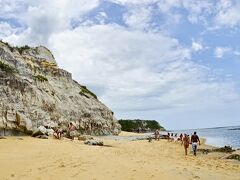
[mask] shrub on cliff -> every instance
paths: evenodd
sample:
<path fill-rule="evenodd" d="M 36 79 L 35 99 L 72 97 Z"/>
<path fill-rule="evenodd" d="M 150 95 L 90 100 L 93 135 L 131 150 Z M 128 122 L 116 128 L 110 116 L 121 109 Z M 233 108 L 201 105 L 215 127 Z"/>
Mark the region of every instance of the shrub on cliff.
<path fill-rule="evenodd" d="M 5 62 L 0 61 L 0 69 L 5 72 L 10 73 L 14 73 L 14 71 L 13 67 L 9 66 L 10 65 L 3 63 Z"/>
<path fill-rule="evenodd" d="M 16 47 L 16 48 L 21 55 L 24 50 L 32 49 L 28 46 L 27 45 L 20 47 Z"/>
<path fill-rule="evenodd" d="M 1 40 L 0 41 L 1 42 L 7 46 L 10 50 L 12 53 L 15 48 L 21 55 L 23 51 L 29 49 L 30 49 L 32 48 L 27 45 L 19 47 L 10 45 L 10 44 Z"/>
<path fill-rule="evenodd" d="M 84 96 L 88 98 L 90 97 L 88 95 L 92 96 L 93 98 L 97 99 L 97 97 L 94 93 L 89 90 L 88 90 L 86 86 L 81 86 L 79 94 Z"/>
<path fill-rule="evenodd" d="M 12 46 L 8 43 L 1 40 L 0 41 L 0 42 L 4 44 L 9 48 L 12 53 L 14 49 L 14 47 Z"/>
<path fill-rule="evenodd" d="M 48 80 L 45 76 L 41 75 L 38 75 L 34 76 L 37 80 L 41 82 L 48 81 Z"/>

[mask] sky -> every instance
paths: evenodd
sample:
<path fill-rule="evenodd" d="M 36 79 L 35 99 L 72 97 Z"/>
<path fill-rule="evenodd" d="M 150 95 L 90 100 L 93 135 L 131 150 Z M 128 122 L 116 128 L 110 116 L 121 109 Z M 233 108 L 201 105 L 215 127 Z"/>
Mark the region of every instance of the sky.
<path fill-rule="evenodd" d="M 179 129 L 213 127 L 236 125 L 240 125 L 240 9 L 240 0 L 234 0 L 23 0 L 0 0 L 0 39 L 18 46 L 27 44 L 33 46 L 44 45 L 52 51 L 59 66 L 64 69 L 68 70 L 79 83 L 85 85 L 96 94 L 101 101 L 114 111 L 116 118 L 121 119 L 153 119 L 158 121 L 167 129 Z"/>

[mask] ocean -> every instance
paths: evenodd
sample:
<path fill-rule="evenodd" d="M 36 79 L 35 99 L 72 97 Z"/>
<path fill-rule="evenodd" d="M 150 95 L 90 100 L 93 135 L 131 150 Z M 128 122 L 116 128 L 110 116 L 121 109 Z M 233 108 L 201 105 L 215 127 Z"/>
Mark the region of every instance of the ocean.
<path fill-rule="evenodd" d="M 239 149 L 240 147 L 240 126 L 231 126 L 227 127 L 223 127 L 209 128 L 199 129 L 181 130 L 173 130 L 168 132 L 178 133 L 178 137 L 180 134 L 181 133 L 186 133 L 190 135 L 193 134 L 194 131 L 196 131 L 198 136 L 201 138 L 205 138 L 206 140 L 206 144 L 211 145 L 218 147 L 222 147 L 226 145 L 233 147 L 235 149 Z"/>

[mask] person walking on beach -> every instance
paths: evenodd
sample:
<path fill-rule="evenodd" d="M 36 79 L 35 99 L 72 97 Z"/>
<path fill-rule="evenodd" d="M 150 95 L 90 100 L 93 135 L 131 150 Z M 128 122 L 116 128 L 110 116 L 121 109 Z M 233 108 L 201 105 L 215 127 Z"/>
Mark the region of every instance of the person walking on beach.
<path fill-rule="evenodd" d="M 191 137 L 192 149 L 195 157 L 196 155 L 197 148 L 197 144 L 198 142 L 200 146 L 200 140 L 196 132 L 194 132 L 194 133 Z"/>
<path fill-rule="evenodd" d="M 71 121 L 68 127 L 69 129 L 69 133 L 71 140 L 75 140 L 74 139 L 76 128 L 73 124 Z"/>
<path fill-rule="evenodd" d="M 183 134 L 181 133 L 179 137 L 181 142 L 182 140 L 183 142 Z"/>
<path fill-rule="evenodd" d="M 184 146 L 185 154 L 186 156 L 187 154 L 187 150 L 189 146 L 190 140 L 188 135 L 186 134 L 184 134 L 184 137 L 182 139 L 182 144 L 180 144 Z"/>
<path fill-rule="evenodd" d="M 160 134 L 158 129 L 157 129 L 154 134 L 155 136 L 155 140 L 158 140 L 159 142 Z"/>
<path fill-rule="evenodd" d="M 167 136 L 168 141 L 170 141 L 170 133 L 168 131 Z"/>

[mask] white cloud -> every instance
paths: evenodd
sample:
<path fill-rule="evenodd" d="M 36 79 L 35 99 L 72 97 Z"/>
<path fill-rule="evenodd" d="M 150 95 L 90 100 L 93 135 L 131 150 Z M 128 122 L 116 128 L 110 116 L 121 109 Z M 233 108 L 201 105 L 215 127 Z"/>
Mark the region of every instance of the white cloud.
<path fill-rule="evenodd" d="M 192 45 L 192 50 L 195 51 L 199 51 L 203 49 L 203 47 L 201 43 L 195 42 L 193 40 Z"/>
<path fill-rule="evenodd" d="M 221 58 L 226 54 L 231 52 L 233 50 L 231 48 L 227 47 L 216 47 L 214 53 L 215 57 L 217 58 Z"/>
<path fill-rule="evenodd" d="M 222 26 L 229 27 L 231 28 L 240 25 L 240 15 L 239 13 L 240 5 L 239 1 L 235 0 L 217 0 L 219 1 L 205 0 L 198 1 L 190 0 L 146 0 L 142 1 L 134 0 L 109 0 L 109 1 L 123 5 L 129 7 L 134 6 L 138 7 L 139 6 L 147 8 L 151 5 L 157 4 L 159 8 L 159 11 L 166 15 L 170 19 L 175 19 L 176 14 L 178 14 L 179 10 L 186 10 L 187 15 L 186 13 L 185 17 L 190 23 L 195 24 L 201 24 L 207 27 L 217 26 L 219 28 Z M 172 21 L 172 23 L 179 23 L 179 21 Z"/>
<path fill-rule="evenodd" d="M 96 17 L 96 18 L 100 24 L 105 24 L 105 22 L 108 17 L 106 13 L 104 12 L 99 12 Z"/>
<path fill-rule="evenodd" d="M 215 22 L 217 26 L 223 26 L 232 27 L 240 25 L 240 15 L 239 11 L 240 7 L 240 3 L 228 0 L 221 0 L 219 4 L 218 5 L 218 12 L 215 18 Z"/>
<path fill-rule="evenodd" d="M 10 18 L 17 17 L 17 14 L 23 10 L 24 8 L 24 3 L 20 2 L 17 0 L 10 0 L 12 1 L 6 0 L 0 0 L 0 9 L 1 9 L 0 13 L 0 17 Z"/>
<path fill-rule="evenodd" d="M 150 22 L 152 18 L 151 9 L 152 8 L 142 7 L 132 7 L 128 12 L 124 14 L 123 18 L 126 24 L 132 28 L 135 29 L 145 29 L 149 27 L 150 27 Z"/>
<path fill-rule="evenodd" d="M 22 44 L 38 45 L 40 44 L 47 45 L 49 37 L 53 34 L 70 28 L 71 20 L 75 18 L 79 18 L 82 15 L 90 11 L 98 6 L 99 2 L 98 0 L 80 0 L 82 1 L 74 0 L 70 1 L 66 0 L 51 1 L 45 0 L 40 1 L 40 0 L 34 1 L 27 1 L 24 5 L 26 10 L 20 13 L 20 17 L 19 18 L 26 27 L 25 31 L 22 32 L 21 35 L 17 35 L 13 34 L 5 39 L 15 44 Z M 10 15 L 14 12 L 10 11 Z M 14 9 L 14 7 L 11 8 Z"/>
<path fill-rule="evenodd" d="M 12 34 L 16 33 L 16 29 L 12 27 L 8 23 L 4 22 L 0 22 L 0 39 L 1 39 Z"/>
<path fill-rule="evenodd" d="M 236 50 L 235 52 L 234 50 L 234 55 L 239 56 L 240 56 L 240 51 Z"/>
<path fill-rule="evenodd" d="M 214 80 L 210 80 L 211 74 L 208 69 L 189 60 L 191 49 L 187 49 L 181 46 L 177 40 L 163 35 L 159 33 L 154 33 L 128 30 L 116 25 L 95 25 L 90 27 L 82 27 L 56 34 L 51 37 L 50 43 L 56 57 L 60 65 L 71 71 L 76 79 L 87 84 L 95 90 L 102 100 L 115 110 L 121 111 L 175 108 L 206 108 L 206 106 L 218 106 L 230 102 L 234 102 L 238 99 L 238 95 L 230 83 Z"/>
<path fill-rule="evenodd" d="M 138 0 L 108 0 L 108 1 L 119 4 L 124 5 L 147 5 L 159 2 L 159 0 L 140 0 L 142 1 Z"/>

